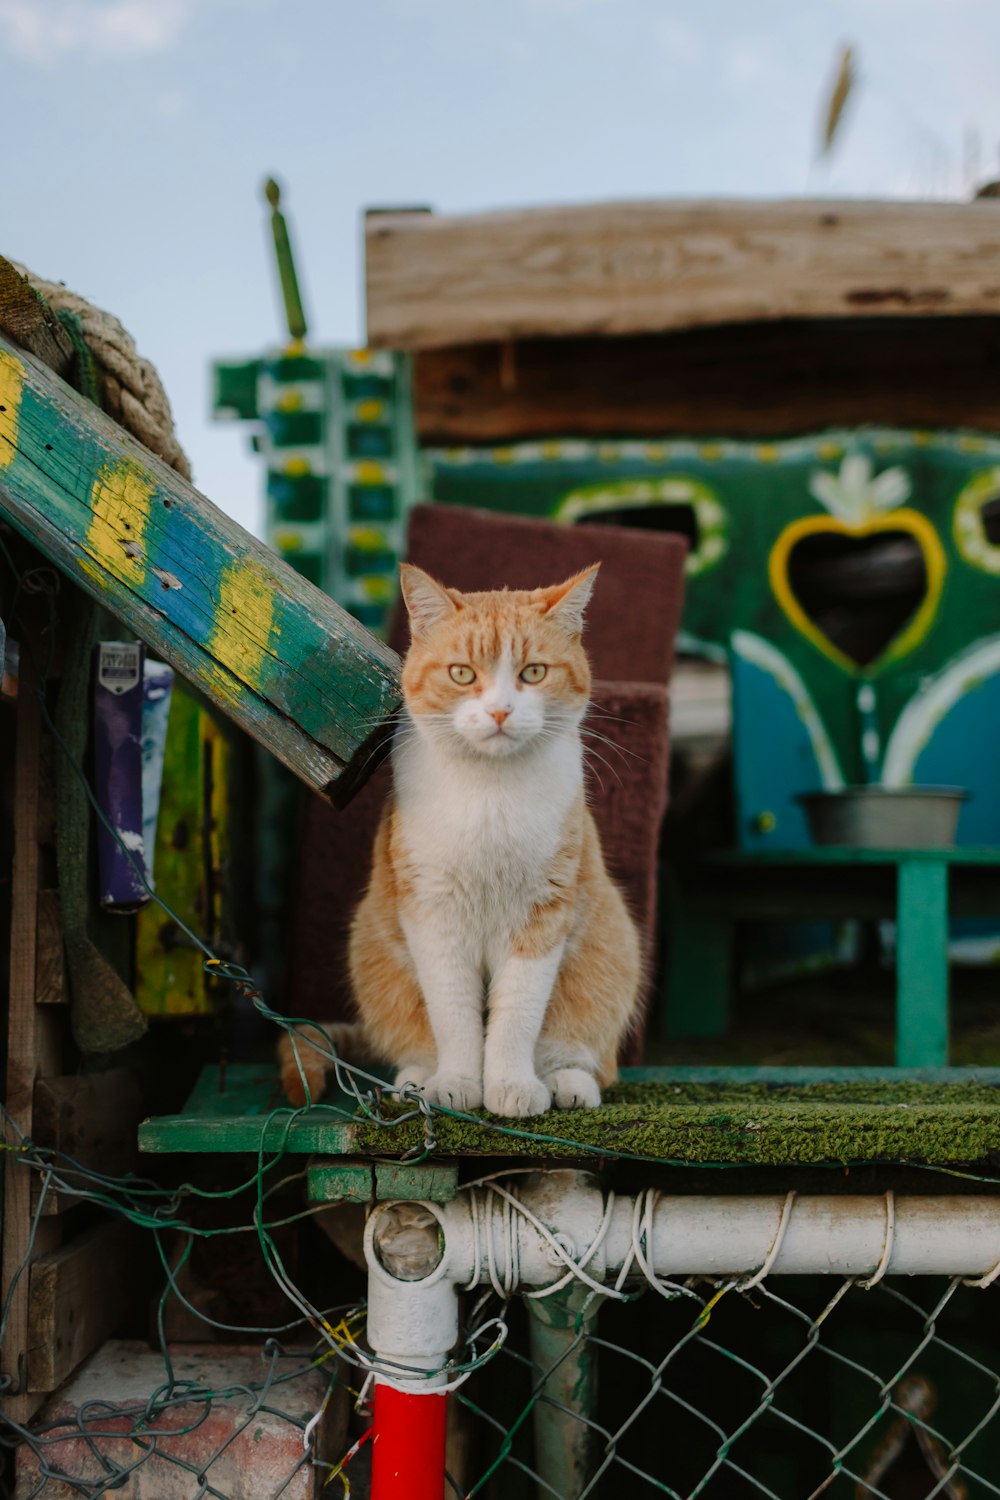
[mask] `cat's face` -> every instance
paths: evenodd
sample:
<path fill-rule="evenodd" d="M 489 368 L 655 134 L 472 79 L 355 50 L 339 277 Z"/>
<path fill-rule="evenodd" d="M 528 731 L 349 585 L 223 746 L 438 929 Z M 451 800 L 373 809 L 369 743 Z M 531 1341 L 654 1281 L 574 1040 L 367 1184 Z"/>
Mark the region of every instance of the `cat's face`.
<path fill-rule="evenodd" d="M 438 745 L 487 757 L 510 757 L 576 726 L 586 710 L 592 676 L 582 644 L 583 612 L 592 590 L 599 564 L 555 587 L 527 592 L 462 593 L 442 587 L 420 569 L 404 563 L 400 580 L 411 623 L 412 643 L 404 664 L 402 679 L 404 700 L 417 730 Z"/>

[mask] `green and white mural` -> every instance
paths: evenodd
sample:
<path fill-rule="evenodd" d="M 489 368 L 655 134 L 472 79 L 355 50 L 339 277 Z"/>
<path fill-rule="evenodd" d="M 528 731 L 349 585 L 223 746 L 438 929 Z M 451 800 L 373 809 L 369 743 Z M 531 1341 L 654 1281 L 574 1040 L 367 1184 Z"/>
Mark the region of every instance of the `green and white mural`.
<path fill-rule="evenodd" d="M 744 848 L 803 848 L 809 841 L 797 793 L 855 783 L 960 785 L 970 792 L 959 829 L 960 843 L 1000 844 L 1000 780 L 994 772 L 994 746 L 1000 728 L 1000 438 L 976 433 L 859 429 L 777 441 L 550 441 L 495 448 L 425 451 L 436 501 L 561 518 L 569 523 L 610 521 L 683 530 L 692 538 L 684 621 L 686 646 L 730 661 L 734 692 L 734 755 L 738 813 L 737 842 Z"/>

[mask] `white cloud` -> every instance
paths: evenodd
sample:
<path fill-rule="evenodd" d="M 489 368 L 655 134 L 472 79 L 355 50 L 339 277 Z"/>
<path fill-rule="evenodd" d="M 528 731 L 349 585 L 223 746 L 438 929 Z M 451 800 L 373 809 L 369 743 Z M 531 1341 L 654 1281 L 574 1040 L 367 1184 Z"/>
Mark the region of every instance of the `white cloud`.
<path fill-rule="evenodd" d="M 121 58 L 138 56 L 170 50 L 191 15 L 191 0 L 0 0 L 0 24 L 11 52 L 39 64 L 52 64 L 68 54 L 103 58 Z"/>

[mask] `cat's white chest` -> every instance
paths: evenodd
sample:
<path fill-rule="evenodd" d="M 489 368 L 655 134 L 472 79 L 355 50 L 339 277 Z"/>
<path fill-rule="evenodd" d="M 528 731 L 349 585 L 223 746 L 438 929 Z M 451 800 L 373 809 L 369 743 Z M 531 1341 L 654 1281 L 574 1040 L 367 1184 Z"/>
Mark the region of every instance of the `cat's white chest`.
<path fill-rule="evenodd" d="M 492 932 L 519 926 L 545 891 L 547 872 L 563 841 L 567 817 L 579 796 L 582 779 L 579 741 L 573 735 L 546 745 L 543 752 L 497 766 L 438 756 L 417 742 L 397 750 L 393 758 L 400 830 L 421 900 L 441 903 L 487 939 Z"/>

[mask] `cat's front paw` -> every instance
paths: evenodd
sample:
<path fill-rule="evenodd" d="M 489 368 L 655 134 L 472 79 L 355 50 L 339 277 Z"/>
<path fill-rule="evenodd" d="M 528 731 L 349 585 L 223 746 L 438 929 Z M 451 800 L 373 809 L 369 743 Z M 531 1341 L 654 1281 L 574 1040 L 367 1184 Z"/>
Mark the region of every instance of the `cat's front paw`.
<path fill-rule="evenodd" d="M 446 1108 L 465 1111 L 480 1107 L 483 1102 L 483 1088 L 481 1079 L 439 1072 L 427 1078 L 424 1088 L 425 1095 L 430 1101 Z"/>
<path fill-rule="evenodd" d="M 400 1089 L 408 1085 L 423 1088 L 428 1082 L 433 1072 L 433 1067 L 417 1063 L 406 1063 L 399 1068 L 395 1076 L 395 1088 Z"/>
<path fill-rule="evenodd" d="M 485 1090 L 485 1105 L 488 1111 L 497 1115 L 513 1118 L 531 1117 L 546 1112 L 551 1106 L 551 1096 L 549 1088 L 537 1076 L 487 1083 Z"/>
<path fill-rule="evenodd" d="M 600 1088 L 594 1076 L 583 1068 L 563 1068 L 546 1075 L 545 1081 L 551 1091 L 553 1106 L 561 1109 L 590 1108 L 599 1106 L 601 1102 Z"/>

